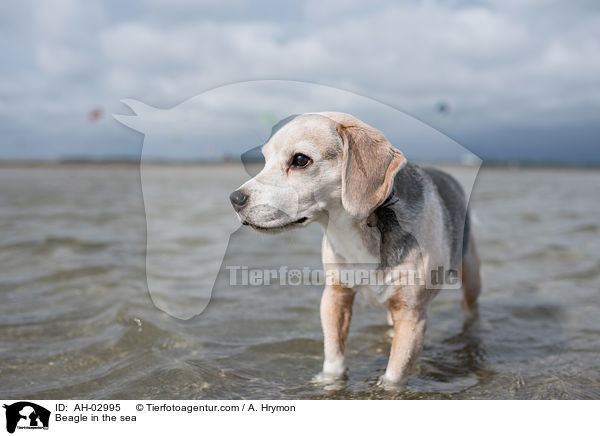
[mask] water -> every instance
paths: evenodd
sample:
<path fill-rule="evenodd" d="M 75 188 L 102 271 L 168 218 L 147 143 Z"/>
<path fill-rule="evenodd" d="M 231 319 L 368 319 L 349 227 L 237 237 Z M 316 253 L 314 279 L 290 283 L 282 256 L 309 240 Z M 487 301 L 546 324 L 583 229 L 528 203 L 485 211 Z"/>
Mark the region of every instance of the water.
<path fill-rule="evenodd" d="M 327 388 L 310 382 L 322 364 L 322 340 L 319 317 L 320 287 L 229 286 L 226 273 L 221 275 L 203 313 L 185 322 L 156 309 L 149 295 L 146 278 L 146 229 L 139 168 L 132 165 L 60 165 L 31 168 L 0 168 L 0 398 L 105 399 L 161 398 L 168 399 L 317 398 L 523 398 L 600 399 L 600 244 L 600 205 L 596 200 L 600 174 L 592 170 L 524 169 L 482 169 L 471 200 L 478 222 L 474 227 L 483 261 L 483 290 L 480 323 L 463 325 L 458 291 L 441 292 L 432 305 L 425 347 L 403 390 L 399 392 L 382 391 L 375 383 L 385 369 L 391 340 L 383 311 L 357 297 L 347 351 L 350 370 L 345 383 Z M 158 166 L 146 169 L 148 177 L 160 183 L 164 198 L 188 198 L 186 207 L 164 208 L 165 214 L 176 212 L 199 225 L 188 238 L 174 232 L 164 247 L 192 272 L 178 281 L 175 272 L 157 288 L 156 299 L 174 308 L 198 305 L 206 294 L 182 285 L 206 266 L 220 233 L 218 223 L 231 213 L 226 194 L 248 175 L 228 167 Z M 242 229 L 234 233 L 225 262 L 235 265 L 319 265 L 320 228 L 312 225 L 305 229 L 273 236 Z M 212 215 L 213 231 L 206 224 L 206 214 Z"/>

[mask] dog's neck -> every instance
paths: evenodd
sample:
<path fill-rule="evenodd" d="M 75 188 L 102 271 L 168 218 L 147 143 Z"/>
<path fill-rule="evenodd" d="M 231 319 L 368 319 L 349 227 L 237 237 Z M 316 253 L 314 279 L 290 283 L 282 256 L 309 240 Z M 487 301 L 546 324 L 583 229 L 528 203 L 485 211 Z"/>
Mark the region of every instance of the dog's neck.
<path fill-rule="evenodd" d="M 341 206 L 329 210 L 329 218 L 321 223 L 324 228 L 327 238 L 332 247 L 337 254 L 345 259 L 346 263 L 380 264 L 379 253 L 380 253 L 379 246 L 380 237 L 378 229 L 374 227 L 369 227 L 366 220 L 358 220 L 347 213 Z"/>

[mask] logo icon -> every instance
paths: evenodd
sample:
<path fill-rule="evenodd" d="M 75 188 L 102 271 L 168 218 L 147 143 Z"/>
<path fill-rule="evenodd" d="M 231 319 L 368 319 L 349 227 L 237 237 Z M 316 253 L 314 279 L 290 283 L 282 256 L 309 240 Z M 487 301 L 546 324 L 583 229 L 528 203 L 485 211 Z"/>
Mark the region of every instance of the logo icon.
<path fill-rule="evenodd" d="M 50 411 L 43 407 L 31 402 L 22 401 L 7 405 L 2 405 L 6 410 L 6 428 L 9 433 L 14 433 L 16 428 L 23 429 L 48 429 L 50 415 Z"/>

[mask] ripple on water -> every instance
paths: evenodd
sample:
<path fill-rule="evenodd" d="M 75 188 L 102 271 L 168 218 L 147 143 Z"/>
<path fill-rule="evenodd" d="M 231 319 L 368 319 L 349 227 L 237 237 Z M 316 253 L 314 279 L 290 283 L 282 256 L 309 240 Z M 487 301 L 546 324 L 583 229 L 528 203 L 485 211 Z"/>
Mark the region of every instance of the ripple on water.
<path fill-rule="evenodd" d="M 593 218 L 600 215 L 600 206 L 583 199 L 595 196 L 600 177 L 593 172 L 483 169 L 471 201 L 480 218 L 473 226 L 483 263 L 482 321 L 473 325 L 462 325 L 459 293 L 440 294 L 433 304 L 424 349 L 403 390 L 385 391 L 376 385 L 385 369 L 391 344 L 384 310 L 370 307 L 357 297 L 347 349 L 349 370 L 345 379 L 331 385 L 312 382 L 322 365 L 323 343 L 319 314 L 320 289 L 277 286 L 247 287 L 229 286 L 226 273 L 204 313 L 187 322 L 171 317 L 154 307 L 146 286 L 145 231 L 144 210 L 139 183 L 139 167 L 59 167 L 1 172 L 0 289 L 4 301 L 0 308 L 0 397 L 145 399 L 328 398 L 361 399 L 506 398 L 600 398 L 599 328 L 600 250 L 595 242 L 600 226 Z M 245 179 L 227 168 L 180 168 L 165 166 L 154 169 L 167 198 L 175 198 L 191 186 L 211 188 L 194 194 L 216 210 L 179 201 L 177 209 L 158 211 L 160 218 L 173 217 L 188 225 L 211 218 L 192 235 L 166 231 L 162 255 L 173 256 L 180 270 L 156 271 L 166 283 L 159 296 L 178 309 L 198 303 L 206 290 L 190 286 L 191 280 L 208 275 L 214 242 L 222 237 L 222 228 L 211 232 L 212 225 L 229 216 L 228 195 L 232 178 Z M 320 229 L 312 227 L 276 236 L 257 234 L 243 227 L 231 236 L 227 265 L 274 265 L 302 266 L 319 262 Z"/>

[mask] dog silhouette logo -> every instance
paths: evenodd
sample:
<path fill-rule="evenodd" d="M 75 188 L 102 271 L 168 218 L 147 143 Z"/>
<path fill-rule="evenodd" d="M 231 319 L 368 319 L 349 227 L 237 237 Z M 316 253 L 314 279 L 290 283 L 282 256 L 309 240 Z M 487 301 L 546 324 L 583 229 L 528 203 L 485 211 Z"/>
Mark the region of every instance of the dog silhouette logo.
<path fill-rule="evenodd" d="M 50 416 L 51 412 L 43 407 L 31 402 L 21 401 L 23 402 L 17 402 L 10 405 L 2 405 L 6 410 L 6 428 L 9 433 L 14 433 L 16 428 L 23 429 L 48 429 Z"/>

